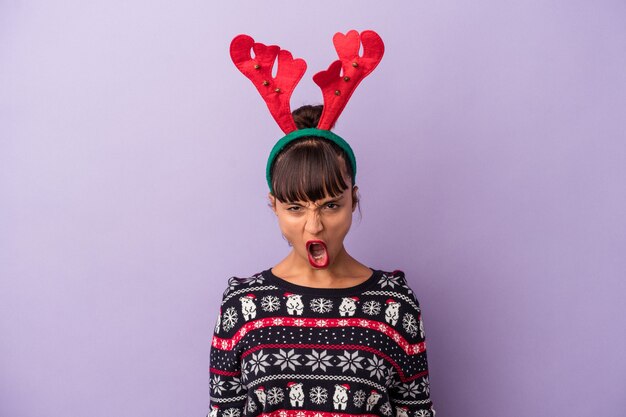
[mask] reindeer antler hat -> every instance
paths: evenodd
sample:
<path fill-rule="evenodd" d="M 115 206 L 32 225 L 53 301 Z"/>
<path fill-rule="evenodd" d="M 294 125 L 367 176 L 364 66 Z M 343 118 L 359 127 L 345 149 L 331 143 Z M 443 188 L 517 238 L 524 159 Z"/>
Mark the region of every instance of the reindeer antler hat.
<path fill-rule="evenodd" d="M 323 110 L 317 128 L 297 129 L 290 108 L 290 97 L 306 70 L 306 62 L 299 58 L 294 59 L 291 53 L 275 45 L 267 46 L 261 43 L 256 43 L 252 37 L 243 34 L 235 37 L 231 42 L 230 55 L 235 65 L 245 76 L 251 80 L 266 103 L 272 116 L 285 134 L 274 146 L 268 159 L 266 170 L 266 176 L 269 187 L 272 192 L 271 170 L 274 160 L 280 151 L 289 143 L 299 138 L 312 136 L 330 140 L 346 152 L 354 174 L 352 181 L 356 175 L 356 160 L 350 145 L 341 137 L 330 131 L 359 83 L 374 70 L 382 58 L 384 51 L 383 41 L 376 32 L 369 30 L 359 33 L 352 29 L 347 34 L 335 33 L 333 40 L 339 59 L 330 64 L 327 70 L 319 72 L 313 76 L 313 80 L 322 90 L 324 103 Z M 272 76 L 272 70 L 277 57 L 278 66 L 276 76 Z M 363 56 L 358 54 L 362 44 Z M 250 54 L 254 50 L 254 59 Z"/>

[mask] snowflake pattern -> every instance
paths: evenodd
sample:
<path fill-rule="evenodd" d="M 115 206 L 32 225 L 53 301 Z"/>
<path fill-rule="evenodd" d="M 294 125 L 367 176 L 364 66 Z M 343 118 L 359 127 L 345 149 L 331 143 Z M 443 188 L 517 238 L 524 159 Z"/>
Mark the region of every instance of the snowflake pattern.
<path fill-rule="evenodd" d="M 278 387 L 273 387 L 268 390 L 266 398 L 268 403 L 274 405 L 281 403 L 284 399 L 284 393 L 282 389 Z"/>
<path fill-rule="evenodd" d="M 280 299 L 276 296 L 271 295 L 267 295 L 261 299 L 261 307 L 264 311 L 268 312 L 272 312 L 277 311 L 280 307 Z"/>
<path fill-rule="evenodd" d="M 390 416 L 392 413 L 392 408 L 389 402 L 388 401 L 386 402 L 380 406 L 380 410 L 382 414 L 386 416 Z"/>
<path fill-rule="evenodd" d="M 251 355 L 252 356 L 248 363 L 249 369 L 250 367 L 250 372 L 254 372 L 256 376 L 259 371 L 265 372 L 265 367 L 270 365 L 267 359 L 268 359 L 269 354 L 263 354 L 263 350 L 260 351 Z"/>
<path fill-rule="evenodd" d="M 421 389 L 421 391 L 427 395 L 429 395 L 429 382 L 428 377 L 424 377 L 419 385 Z"/>
<path fill-rule="evenodd" d="M 326 372 L 326 366 L 332 366 L 331 361 L 332 356 L 328 355 L 327 350 L 320 351 L 312 350 L 311 355 L 307 354 L 306 357 L 309 361 L 304 365 L 308 366 L 312 366 L 311 370 L 314 371 L 319 368 Z"/>
<path fill-rule="evenodd" d="M 224 313 L 222 317 L 221 323 L 224 331 L 230 331 L 236 324 L 238 319 L 238 315 L 237 311 L 235 307 L 231 306 Z"/>
<path fill-rule="evenodd" d="M 221 314 L 218 314 L 214 330 L 215 333 L 219 333 L 220 332 L 221 320 Z"/>
<path fill-rule="evenodd" d="M 377 356 L 373 356 L 372 358 L 368 358 L 369 365 L 367 366 L 366 370 L 370 371 L 370 377 L 375 376 L 379 379 L 381 379 L 387 374 L 387 369 L 384 363 L 383 359 Z"/>
<path fill-rule="evenodd" d="M 385 386 L 388 387 L 395 387 L 400 385 L 401 384 L 400 380 L 395 378 L 396 374 L 396 370 L 392 367 L 388 367 L 390 368 L 387 368 L 387 372 Z"/>
<path fill-rule="evenodd" d="M 398 392 L 405 398 L 408 396 L 414 398 L 416 398 L 419 392 L 419 385 L 416 384 L 415 381 L 412 381 L 408 384 L 400 384 L 398 387 Z"/>
<path fill-rule="evenodd" d="M 426 410 L 419 410 L 413 415 L 416 417 L 431 417 L 431 415 L 430 411 Z"/>
<path fill-rule="evenodd" d="M 311 299 L 310 306 L 311 310 L 317 313 L 327 313 L 331 311 L 333 304 L 331 300 L 324 298 L 316 298 L 312 300 Z"/>
<path fill-rule="evenodd" d="M 320 386 L 314 386 L 310 391 L 309 396 L 312 402 L 319 405 L 322 404 L 326 403 L 326 402 L 328 398 L 328 394 L 327 389 Z"/>
<path fill-rule="evenodd" d="M 294 370 L 297 364 L 296 361 L 301 355 L 295 353 L 294 349 L 287 351 L 280 348 L 279 353 L 273 355 L 276 359 L 275 365 L 280 365 L 282 371 L 287 368 Z"/>
<path fill-rule="evenodd" d="M 234 290 L 241 282 L 240 281 L 237 277 L 230 277 L 228 281 L 228 286 L 224 292 L 223 294 L 224 298 L 229 292 Z"/>
<path fill-rule="evenodd" d="M 232 407 L 225 410 L 222 415 L 224 417 L 239 417 L 240 415 L 240 410 L 236 408 L 232 408 Z"/>
<path fill-rule="evenodd" d="M 363 304 L 362 309 L 365 314 L 372 315 L 376 315 L 380 313 L 381 309 L 381 304 L 378 302 L 374 300 L 371 300 L 367 301 Z"/>
<path fill-rule="evenodd" d="M 233 390 L 237 393 L 244 391 L 247 389 L 246 385 L 242 382 L 241 378 L 237 377 L 233 377 L 232 381 L 230 381 L 231 386 L 231 390 Z"/>
<path fill-rule="evenodd" d="M 361 390 L 359 390 L 354 393 L 353 398 L 354 405 L 358 408 L 362 407 L 364 404 L 366 400 L 366 395 L 365 391 Z"/>
<path fill-rule="evenodd" d="M 259 284 L 263 283 L 265 279 L 262 274 L 258 274 L 251 277 L 246 278 L 241 280 L 242 282 L 243 283 L 248 285 Z"/>
<path fill-rule="evenodd" d="M 342 356 L 338 356 L 339 362 L 337 366 L 341 366 L 343 372 L 349 370 L 355 373 L 357 372 L 357 369 L 363 369 L 361 362 L 364 358 L 358 356 L 358 350 L 351 353 L 348 351 L 344 351 Z"/>
<path fill-rule="evenodd" d="M 400 280 L 400 276 L 395 276 L 391 275 L 383 274 L 381 278 L 379 279 L 378 284 L 382 287 L 380 288 L 384 288 L 388 286 L 394 289 L 396 285 L 401 286 Z"/>
<path fill-rule="evenodd" d="M 216 394 L 217 395 L 221 395 L 223 391 L 225 391 L 226 390 L 225 381 L 222 381 L 220 376 L 215 374 L 212 378 L 211 382 L 211 386 L 212 392 Z"/>
<path fill-rule="evenodd" d="M 409 313 L 405 313 L 403 317 L 402 323 L 405 330 L 409 334 L 414 337 L 417 335 L 418 329 L 418 325 L 417 321 L 413 315 Z"/>

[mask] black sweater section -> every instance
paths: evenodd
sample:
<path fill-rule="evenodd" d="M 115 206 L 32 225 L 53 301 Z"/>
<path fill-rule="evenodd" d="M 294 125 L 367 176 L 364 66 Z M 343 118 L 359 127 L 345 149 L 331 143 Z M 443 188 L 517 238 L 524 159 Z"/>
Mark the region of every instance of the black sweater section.
<path fill-rule="evenodd" d="M 211 417 L 346 417 L 350 415 L 393 417 L 434 417 L 435 411 L 430 398 L 425 338 L 420 306 L 402 271 L 389 272 L 374 270 L 367 280 L 356 286 L 338 289 L 304 287 L 276 277 L 269 269 L 247 278 L 231 277 L 224 293 L 211 347 L 210 383 L 211 387 L 210 413 Z"/>

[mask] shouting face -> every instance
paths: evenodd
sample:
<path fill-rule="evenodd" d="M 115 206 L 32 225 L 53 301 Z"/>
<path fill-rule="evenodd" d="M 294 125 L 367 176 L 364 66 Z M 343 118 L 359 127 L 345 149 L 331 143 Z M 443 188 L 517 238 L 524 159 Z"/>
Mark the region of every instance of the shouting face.
<path fill-rule="evenodd" d="M 356 207 L 356 196 L 357 186 L 345 190 L 338 197 L 328 197 L 315 201 L 303 201 L 281 202 L 270 195 L 272 207 L 277 216 L 281 231 L 293 248 L 294 254 L 315 269 L 325 269 L 344 251 L 343 242 L 351 226 L 352 220 L 352 214 Z"/>

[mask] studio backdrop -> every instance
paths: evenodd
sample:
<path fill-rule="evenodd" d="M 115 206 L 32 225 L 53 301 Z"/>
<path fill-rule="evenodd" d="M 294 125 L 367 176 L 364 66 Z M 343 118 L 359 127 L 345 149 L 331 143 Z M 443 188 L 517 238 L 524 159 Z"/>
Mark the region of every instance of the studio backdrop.
<path fill-rule="evenodd" d="M 278 45 L 307 60 L 308 69 L 291 99 L 292 107 L 323 102 L 311 76 L 337 58 L 331 41 L 334 32 L 375 29 L 385 41 L 385 58 L 354 94 L 334 131 L 350 141 L 358 159 L 361 206 L 345 243 L 349 253 L 372 268 L 404 271 L 421 304 L 428 352 L 431 396 L 440 417 L 548 417 L 623 416 L 626 405 L 625 306 L 626 248 L 626 4 L 622 1 L 345 1 L 341 2 L 90 1 L 0 1 L 0 414 L 4 417 L 137 417 L 205 416 L 208 411 L 210 342 L 222 295 L 230 276 L 250 276 L 279 262 L 290 251 L 268 206 L 264 166 L 271 147 L 282 135 L 254 88 L 232 64 L 227 50 L 234 35 L 247 32 L 259 42 Z"/>

